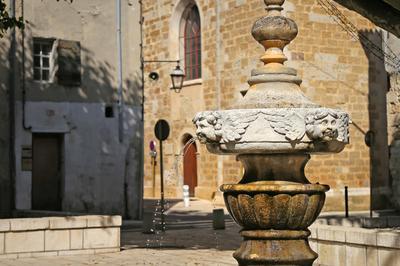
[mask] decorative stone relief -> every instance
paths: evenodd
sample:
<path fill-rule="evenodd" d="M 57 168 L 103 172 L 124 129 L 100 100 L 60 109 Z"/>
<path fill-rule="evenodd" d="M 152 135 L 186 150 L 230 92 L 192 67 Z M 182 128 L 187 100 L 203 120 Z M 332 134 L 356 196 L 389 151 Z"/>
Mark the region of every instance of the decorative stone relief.
<path fill-rule="evenodd" d="M 240 141 L 250 124 L 259 118 L 263 118 L 269 122 L 271 127 L 277 134 L 284 135 L 287 140 L 291 142 L 298 142 L 304 140 L 305 134 L 311 140 L 326 142 L 334 140 L 341 142 L 348 143 L 349 139 L 349 134 L 348 130 L 349 118 L 347 114 L 341 111 L 325 108 L 314 108 L 309 110 L 305 109 L 289 110 L 291 109 L 263 109 L 253 110 L 249 109 L 221 111 L 209 111 L 198 113 L 193 120 L 197 128 L 196 134 L 202 143 L 212 142 L 217 143 L 227 143 Z"/>
<path fill-rule="evenodd" d="M 320 140 L 324 141 L 339 140 L 337 141 L 348 143 L 348 130 L 349 118 L 347 114 L 342 112 L 338 112 L 332 109 L 320 108 L 307 114 L 305 119 L 307 135 L 313 140 Z"/>

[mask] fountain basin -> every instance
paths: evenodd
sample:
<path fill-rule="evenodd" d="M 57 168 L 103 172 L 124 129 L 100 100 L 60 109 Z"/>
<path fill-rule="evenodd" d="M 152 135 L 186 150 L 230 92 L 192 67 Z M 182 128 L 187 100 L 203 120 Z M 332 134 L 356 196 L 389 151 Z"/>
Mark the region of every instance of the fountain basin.
<path fill-rule="evenodd" d="M 325 199 L 325 192 L 329 190 L 329 186 L 318 184 L 302 184 L 293 182 L 281 181 L 259 181 L 245 184 L 226 184 L 221 186 L 221 191 L 223 191 L 225 203 L 229 212 L 236 222 L 245 229 L 258 230 L 265 230 L 269 229 L 278 230 L 306 230 L 315 220 L 319 214 L 323 206 Z"/>
<path fill-rule="evenodd" d="M 305 153 L 315 153 L 340 152 L 349 141 L 348 132 L 349 116 L 344 112 L 339 110 L 327 108 L 265 108 L 261 109 L 242 109 L 219 111 L 207 111 L 198 113 L 193 120 L 197 127 L 196 133 L 200 141 L 205 144 L 210 152 L 220 154 L 262 153 L 267 154 L 279 153 L 283 154 L 300 152 Z"/>

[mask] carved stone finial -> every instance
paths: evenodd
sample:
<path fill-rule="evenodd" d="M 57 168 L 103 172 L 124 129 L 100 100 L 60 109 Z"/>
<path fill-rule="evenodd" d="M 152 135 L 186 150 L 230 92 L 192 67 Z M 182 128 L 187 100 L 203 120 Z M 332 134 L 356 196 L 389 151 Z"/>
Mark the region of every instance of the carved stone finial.
<path fill-rule="evenodd" d="M 283 48 L 297 36 L 298 30 L 296 23 L 292 20 L 281 15 L 280 11 L 283 9 L 282 6 L 285 0 L 264 0 L 268 14 L 255 22 L 252 29 L 252 35 L 259 43 L 263 45 L 266 50 L 260 61 L 264 62 L 266 67 L 278 67 L 282 66 L 283 62 L 287 60 L 286 56 L 283 53 Z"/>
<path fill-rule="evenodd" d="M 269 13 L 276 11 L 277 11 L 276 13 L 280 14 L 280 12 L 283 8 L 281 7 L 285 1 L 286 0 L 264 0 L 265 5 L 267 6 L 266 9 Z"/>

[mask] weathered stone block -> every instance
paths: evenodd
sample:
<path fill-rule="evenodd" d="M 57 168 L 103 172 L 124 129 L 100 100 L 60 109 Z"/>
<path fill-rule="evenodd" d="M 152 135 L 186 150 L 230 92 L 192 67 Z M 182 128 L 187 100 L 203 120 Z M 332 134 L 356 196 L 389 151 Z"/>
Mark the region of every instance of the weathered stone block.
<path fill-rule="evenodd" d="M 34 252 L 44 251 L 44 231 L 34 231 L 30 232 L 10 232 L 5 234 L 5 253 Z"/>
<path fill-rule="evenodd" d="M 90 229 L 84 229 L 84 248 L 86 249 L 97 248 L 108 248 L 119 247 L 120 245 L 120 228 L 96 228 L 92 229 L 88 228 Z"/>
<path fill-rule="evenodd" d="M 349 228 L 346 232 L 346 243 L 355 244 L 368 245 L 375 246 L 377 243 L 376 233 L 377 231 L 376 230 L 357 228 Z"/>
<path fill-rule="evenodd" d="M 5 220 L 0 219 L 0 232 L 5 232 L 10 230 L 10 221 L 6 219 L 3 219 Z"/>
<path fill-rule="evenodd" d="M 339 227 L 326 226 L 326 227 L 321 226 L 317 228 L 318 234 L 318 239 L 321 240 L 331 241 L 344 242 L 346 241 L 346 235 L 345 231 L 341 230 L 341 228 Z"/>
<path fill-rule="evenodd" d="M 366 248 L 365 246 L 350 245 L 346 245 L 346 264 L 344 265 L 349 265 L 366 266 L 367 264 L 366 255 L 367 257 Z M 341 265 L 343 264 L 339 264 L 337 265 Z M 337 264 L 332 264 L 335 265 Z"/>
<path fill-rule="evenodd" d="M 400 253 L 398 249 L 392 249 L 380 248 L 379 247 L 378 252 L 379 265 L 386 266 L 396 266 L 400 265 Z"/>
<path fill-rule="evenodd" d="M 379 261 L 378 260 L 378 249 L 374 247 L 366 247 L 366 255 L 367 265 L 370 266 L 378 266 Z"/>
<path fill-rule="evenodd" d="M 70 247 L 70 234 L 69 230 L 46 230 L 45 233 L 45 251 L 68 250 Z"/>
<path fill-rule="evenodd" d="M 395 232 L 393 231 L 391 232 L 379 232 L 377 235 L 377 245 L 379 246 L 393 248 L 399 248 L 400 246 L 400 233 L 399 231 Z"/>
<path fill-rule="evenodd" d="M 76 230 L 70 230 L 70 249 L 82 249 L 83 247 L 83 231 L 82 229 L 78 229 Z"/>
<path fill-rule="evenodd" d="M 117 215 L 111 216 L 106 216 L 94 215 L 92 216 L 86 216 L 87 220 L 87 227 L 96 227 L 115 226 L 121 226 L 122 222 L 122 220 L 121 216 Z"/>
<path fill-rule="evenodd" d="M 325 242 L 326 241 L 320 241 L 322 242 L 318 242 L 318 246 L 319 262 L 322 265 L 345 265 L 346 255 L 345 245 L 341 244 Z"/>
<path fill-rule="evenodd" d="M 0 254 L 3 254 L 4 252 L 4 233 L 0 233 Z"/>
<path fill-rule="evenodd" d="M 11 227 L 11 231 L 22 231 L 35 230 L 39 230 L 48 229 L 49 227 L 49 219 L 47 218 L 25 218 L 21 219 L 11 219 L 10 221 Z"/>
<path fill-rule="evenodd" d="M 49 229 L 54 229 L 79 228 L 83 228 L 87 227 L 87 221 L 86 216 L 80 216 L 76 217 L 59 217 L 51 218 L 49 223 L 50 225 Z"/>
<path fill-rule="evenodd" d="M 317 238 L 318 234 L 317 235 L 318 227 L 314 225 L 313 227 L 313 225 L 308 228 L 310 232 L 311 233 L 310 238 L 315 239 Z"/>

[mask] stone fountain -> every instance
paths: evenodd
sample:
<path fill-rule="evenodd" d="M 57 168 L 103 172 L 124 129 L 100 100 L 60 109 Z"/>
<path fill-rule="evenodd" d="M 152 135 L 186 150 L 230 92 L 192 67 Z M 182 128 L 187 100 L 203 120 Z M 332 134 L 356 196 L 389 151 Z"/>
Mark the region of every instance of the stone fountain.
<path fill-rule="evenodd" d="M 257 20 L 252 27 L 252 36 L 265 48 L 265 53 L 260 57 L 265 66 L 253 70 L 248 81 L 250 86 L 244 97 L 240 99 L 233 109 L 199 112 L 193 120 L 197 128 L 196 132 L 199 139 L 211 153 L 222 154 L 237 154 L 237 159 L 241 161 L 245 169 L 244 175 L 238 184 L 225 184 L 221 186 L 227 208 L 234 220 L 242 227 L 241 234 L 243 241 L 240 247 L 233 255 L 240 265 L 311 265 L 318 255 L 310 247 L 308 241 L 310 233 L 307 228 L 315 221 L 323 206 L 328 185 L 310 183 L 303 172 L 311 153 L 336 153 L 342 151 L 349 140 L 348 126 L 350 117 L 343 111 L 322 107 L 310 101 L 300 90 L 301 79 L 296 70 L 283 64 L 287 59 L 282 49 L 296 37 L 298 30 L 294 21 L 281 15 L 283 0 L 265 0 L 267 15 Z"/>

